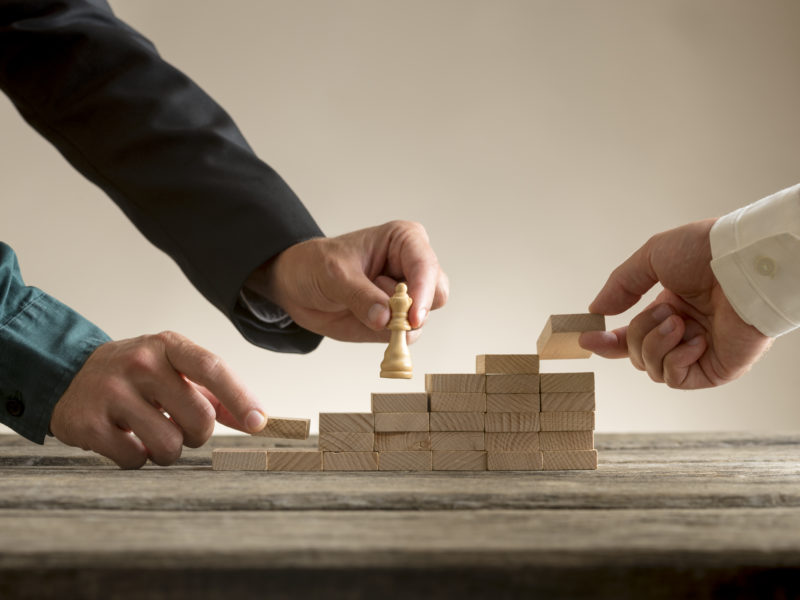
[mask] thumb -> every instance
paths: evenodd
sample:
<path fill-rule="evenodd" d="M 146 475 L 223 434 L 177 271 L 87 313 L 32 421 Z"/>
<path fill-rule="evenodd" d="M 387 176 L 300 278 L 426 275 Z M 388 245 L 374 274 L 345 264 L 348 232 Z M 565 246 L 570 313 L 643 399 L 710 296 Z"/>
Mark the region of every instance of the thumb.
<path fill-rule="evenodd" d="M 604 286 L 589 306 L 589 312 L 598 314 L 615 315 L 623 312 L 632 306 L 654 285 L 658 282 L 658 277 L 651 264 L 651 255 L 653 243 L 652 238 L 642 246 L 612 272 Z"/>
<path fill-rule="evenodd" d="M 332 288 L 329 293 L 329 297 L 335 302 L 346 307 L 358 320 L 371 329 L 377 331 L 384 329 L 388 323 L 391 316 L 389 305 L 389 296 L 366 277 L 362 271 L 355 271 L 332 281 Z"/>

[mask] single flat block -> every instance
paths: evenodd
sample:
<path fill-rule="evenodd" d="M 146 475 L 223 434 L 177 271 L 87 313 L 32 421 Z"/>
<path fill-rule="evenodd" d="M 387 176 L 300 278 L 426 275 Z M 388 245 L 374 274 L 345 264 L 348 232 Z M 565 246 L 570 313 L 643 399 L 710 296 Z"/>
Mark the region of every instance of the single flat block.
<path fill-rule="evenodd" d="M 260 431 L 253 434 L 253 436 L 292 439 L 308 439 L 310 431 L 310 420 L 299 418 L 289 418 L 268 416 L 266 426 Z"/>
<path fill-rule="evenodd" d="M 553 392 L 541 394 L 540 399 L 542 412 L 554 412 L 595 411 L 595 392 L 591 392 Z"/>
<path fill-rule="evenodd" d="M 321 432 L 319 435 L 319 449 L 323 451 L 373 451 L 375 434 L 371 432 Z"/>
<path fill-rule="evenodd" d="M 485 435 L 483 431 L 452 432 L 453 431 L 435 431 L 430 433 L 430 446 L 432 450 L 485 450 Z"/>
<path fill-rule="evenodd" d="M 555 412 L 541 413 L 540 418 L 541 431 L 575 431 L 594 430 L 595 426 L 595 413 L 592 411 L 584 412 Z"/>
<path fill-rule="evenodd" d="M 426 412 L 429 410 L 428 399 L 428 394 L 424 392 L 417 393 L 373 393 L 371 396 L 371 407 L 373 413 L 389 413 Z"/>
<path fill-rule="evenodd" d="M 487 457 L 485 451 L 432 451 L 433 466 L 433 470 L 472 471 L 470 470 L 483 471 L 487 470 Z"/>
<path fill-rule="evenodd" d="M 374 415 L 371 413 L 324 413 L 319 413 L 319 433 L 332 432 L 374 432 Z"/>
<path fill-rule="evenodd" d="M 314 471 L 322 471 L 322 452 L 314 449 L 296 448 L 282 448 L 278 449 L 268 449 L 268 471 L 303 471 L 307 472 Z"/>
<path fill-rule="evenodd" d="M 430 412 L 486 412 L 486 393 L 431 392 L 430 395 Z"/>
<path fill-rule="evenodd" d="M 595 392 L 595 378 L 593 372 L 577 372 L 575 373 L 541 373 L 540 388 L 540 394 L 555 392 Z"/>
<path fill-rule="evenodd" d="M 539 373 L 539 356 L 535 354 L 524 355 L 520 354 L 485 354 L 476 356 L 476 373 L 483 374 L 534 374 Z"/>
<path fill-rule="evenodd" d="M 452 431 L 456 432 L 475 431 L 484 431 L 484 417 L 485 413 L 481 412 L 432 412 L 430 415 L 430 431 Z"/>
<path fill-rule="evenodd" d="M 487 412 L 540 412 L 540 397 L 538 393 L 518 394 L 510 393 L 508 394 L 487 394 L 486 408 Z"/>
<path fill-rule="evenodd" d="M 263 471 L 267 469 L 268 460 L 267 449 L 231 448 L 220 448 L 212 450 L 212 469 L 220 471 Z"/>
<path fill-rule="evenodd" d="M 425 388 L 427 392 L 458 392 L 477 393 L 486 391 L 486 376 L 479 374 L 425 374 Z"/>
<path fill-rule="evenodd" d="M 323 452 L 323 471 L 374 471 L 378 470 L 378 453 L 373 451 L 369 452 Z"/>
<path fill-rule="evenodd" d="M 594 431 L 569 431 L 567 432 L 540 432 L 539 438 L 541 450 L 546 451 L 569 450 L 589 450 L 594 449 Z"/>
<path fill-rule="evenodd" d="M 429 432 L 380 432 L 375 434 L 374 450 L 379 451 L 410 451 L 431 450 L 431 437 Z"/>
<path fill-rule="evenodd" d="M 540 357 L 546 359 L 588 358 L 592 353 L 579 346 L 578 340 L 581 333 L 586 331 L 605 330 L 605 319 L 603 315 L 589 314 L 562 314 L 560 315 L 551 315 L 547 321 L 537 341 L 537 350 Z"/>
<path fill-rule="evenodd" d="M 490 452 L 534 452 L 540 450 L 539 432 L 487 432 L 485 435 L 485 449 Z"/>
<path fill-rule="evenodd" d="M 536 432 L 540 430 L 540 413 L 528 412 L 522 413 L 486 413 L 485 418 L 485 432 Z"/>
<path fill-rule="evenodd" d="M 375 413 L 375 432 L 425 432 L 429 431 L 429 413 Z"/>
<path fill-rule="evenodd" d="M 490 374 L 486 376 L 486 389 L 488 393 L 496 394 L 499 393 L 531 393 L 538 394 L 540 387 L 540 374 Z"/>
<path fill-rule="evenodd" d="M 489 451 L 487 454 L 487 466 L 488 470 L 506 471 L 535 471 L 542 470 L 543 466 L 543 459 L 541 451 L 520 452 L 493 452 Z"/>
<path fill-rule="evenodd" d="M 543 470 L 593 470 L 597 469 L 598 459 L 597 451 L 593 449 L 590 450 L 543 451 Z"/>
<path fill-rule="evenodd" d="M 379 453 L 379 470 L 384 471 L 428 471 L 432 470 L 432 451 L 385 451 Z"/>

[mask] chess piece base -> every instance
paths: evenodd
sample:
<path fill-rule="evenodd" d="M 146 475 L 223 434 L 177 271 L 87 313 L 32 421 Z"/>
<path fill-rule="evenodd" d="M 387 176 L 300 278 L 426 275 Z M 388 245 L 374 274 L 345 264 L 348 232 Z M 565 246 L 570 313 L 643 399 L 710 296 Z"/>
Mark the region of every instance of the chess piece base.
<path fill-rule="evenodd" d="M 392 371 L 380 370 L 380 377 L 384 378 L 412 379 L 412 372 L 406 371 Z"/>

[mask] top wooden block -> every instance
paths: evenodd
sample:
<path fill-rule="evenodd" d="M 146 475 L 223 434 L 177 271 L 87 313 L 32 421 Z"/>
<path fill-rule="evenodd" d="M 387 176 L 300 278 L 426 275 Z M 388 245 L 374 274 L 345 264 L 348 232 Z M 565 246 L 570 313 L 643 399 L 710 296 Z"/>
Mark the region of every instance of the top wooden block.
<path fill-rule="evenodd" d="M 452 392 L 471 393 L 486 392 L 486 376 L 482 374 L 425 374 L 425 387 L 427 392 Z"/>
<path fill-rule="evenodd" d="M 513 354 L 492 354 L 488 355 L 476 355 L 476 373 L 481 374 L 535 374 L 539 373 L 539 356 L 536 354 L 527 355 Z"/>
<path fill-rule="evenodd" d="M 372 413 L 403 413 L 428 412 L 428 394 L 424 392 L 417 393 L 372 393 L 371 397 Z"/>
<path fill-rule="evenodd" d="M 537 341 L 537 350 L 540 357 L 546 359 L 587 358 L 591 356 L 591 352 L 580 347 L 578 340 L 581 333 L 586 331 L 605 330 L 605 320 L 604 315 L 588 314 L 573 314 L 551 315 Z"/>

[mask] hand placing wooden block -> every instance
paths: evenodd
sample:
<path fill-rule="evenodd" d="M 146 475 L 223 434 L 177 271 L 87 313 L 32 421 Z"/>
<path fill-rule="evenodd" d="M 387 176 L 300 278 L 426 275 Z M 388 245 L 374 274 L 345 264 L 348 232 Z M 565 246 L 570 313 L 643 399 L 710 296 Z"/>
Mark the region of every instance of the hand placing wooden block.
<path fill-rule="evenodd" d="M 595 411 L 595 392 L 556 392 L 542 393 L 540 399 L 542 412 L 554 412 L 591 411 Z"/>
<path fill-rule="evenodd" d="M 486 376 L 479 374 L 426 374 L 425 379 L 425 387 L 427 392 L 460 392 L 477 393 L 486 391 Z"/>
<path fill-rule="evenodd" d="M 595 378 L 593 372 L 579 372 L 575 373 L 545 373 L 541 374 L 540 389 L 541 394 L 556 392 L 594 392 L 595 388 Z"/>
<path fill-rule="evenodd" d="M 540 412 L 540 397 L 538 393 L 519 394 L 517 393 L 507 393 L 499 394 L 493 393 L 487 395 L 487 399 L 486 408 L 487 412 Z"/>
<path fill-rule="evenodd" d="M 539 356 L 535 354 L 528 355 L 514 354 L 476 355 L 476 373 L 483 374 L 532 374 L 539 373 Z"/>
<path fill-rule="evenodd" d="M 323 452 L 323 471 L 373 471 L 378 470 L 378 452 Z"/>
<path fill-rule="evenodd" d="M 375 432 L 374 450 L 379 451 L 408 451 L 431 450 L 431 434 L 427 432 Z"/>
<path fill-rule="evenodd" d="M 428 394 L 424 392 L 418 393 L 373 393 L 371 397 L 372 413 L 395 413 L 418 412 L 426 412 L 429 410 L 428 403 Z"/>
<path fill-rule="evenodd" d="M 442 431 L 431 432 L 430 446 L 432 450 L 485 450 L 485 435 L 483 431 L 470 431 L 464 432 Z"/>
<path fill-rule="evenodd" d="M 430 412 L 486 412 L 486 393 L 431 392 L 430 395 Z"/>
<path fill-rule="evenodd" d="M 432 432 L 439 431 L 454 431 L 458 432 L 471 431 L 484 431 L 484 417 L 485 413 L 479 412 L 436 412 L 430 414 L 430 429 Z"/>
<path fill-rule="evenodd" d="M 429 431 L 429 413 L 375 413 L 375 432 L 425 432 Z"/>
<path fill-rule="evenodd" d="M 212 451 L 212 469 L 220 471 L 263 471 L 267 470 L 268 460 L 268 454 L 267 449 L 237 448 L 219 448 Z"/>
<path fill-rule="evenodd" d="M 521 471 L 542 470 L 543 465 L 542 452 L 538 451 L 526 452 L 490 452 L 487 452 L 487 466 L 488 470 L 513 471 Z"/>
<path fill-rule="evenodd" d="M 487 459 L 486 452 L 482 451 L 433 451 L 433 470 L 454 470 L 465 471 L 478 470 L 483 471 L 487 470 Z"/>
<path fill-rule="evenodd" d="M 597 451 L 593 449 L 590 450 L 543 451 L 543 470 L 592 470 L 597 469 Z"/>
<path fill-rule="evenodd" d="M 329 432 L 374 432 L 374 417 L 372 413 L 319 413 L 319 429 L 320 433 Z"/>
<path fill-rule="evenodd" d="M 485 418 L 485 432 L 535 432 L 540 430 L 540 413 L 526 412 L 528 413 L 486 413 Z"/>
<path fill-rule="evenodd" d="M 540 417 L 541 431 L 575 431 L 594 430 L 595 426 L 595 412 L 553 412 L 541 413 Z"/>
<path fill-rule="evenodd" d="M 560 315 L 551 315 L 537 341 L 537 350 L 540 357 L 546 359 L 587 358 L 591 356 L 591 352 L 580 347 L 578 340 L 581 333 L 587 331 L 605 330 L 605 320 L 603 315 L 589 314 L 562 314 Z"/>
<path fill-rule="evenodd" d="M 321 432 L 319 435 L 319 449 L 325 451 L 373 451 L 375 434 L 370 432 Z"/>
<path fill-rule="evenodd" d="M 253 434 L 254 436 L 265 437 L 293 439 L 308 439 L 310 430 L 310 420 L 298 418 L 287 418 L 268 416 L 266 427 L 260 431 Z"/>
<path fill-rule="evenodd" d="M 322 471 L 322 452 L 314 449 L 294 448 L 270 448 L 268 451 L 268 463 L 267 467 L 269 471 L 303 471 L 307 472 L 316 471 Z"/>
<path fill-rule="evenodd" d="M 428 471 L 432 470 L 432 455 L 431 451 L 386 451 L 379 453 L 378 463 L 380 471 Z"/>

